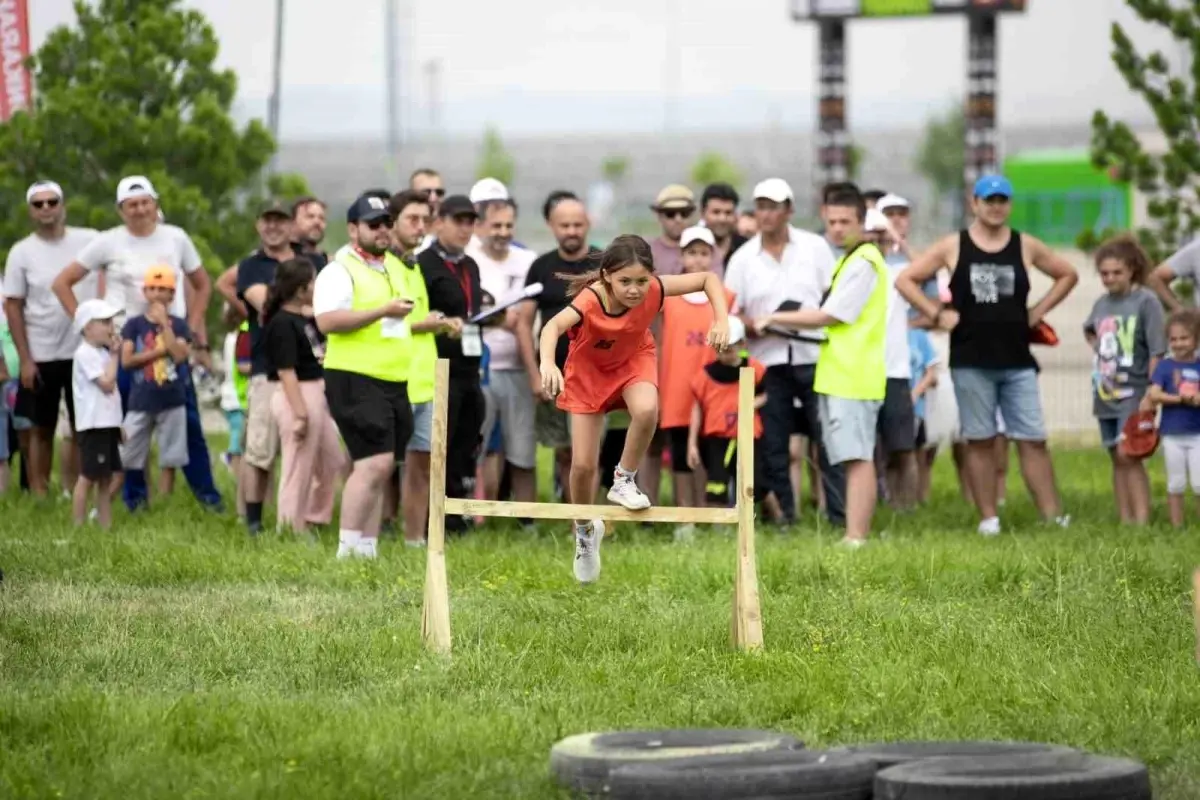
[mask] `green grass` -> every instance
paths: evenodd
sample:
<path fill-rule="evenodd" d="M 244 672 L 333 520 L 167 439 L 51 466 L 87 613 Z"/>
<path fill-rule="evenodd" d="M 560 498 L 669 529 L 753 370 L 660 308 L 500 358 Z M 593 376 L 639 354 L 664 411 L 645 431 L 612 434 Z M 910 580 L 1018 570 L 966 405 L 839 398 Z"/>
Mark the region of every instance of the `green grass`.
<path fill-rule="evenodd" d="M 1009 738 L 1053 741 L 1148 762 L 1159 799 L 1200 797 L 1200 676 L 1194 661 L 1189 574 L 1200 561 L 1200 536 L 1164 527 L 1124 531 L 1113 524 L 1106 459 L 1096 452 L 1058 452 L 1055 459 L 1074 524 L 1067 532 L 1041 526 L 1014 475 L 1005 536 L 981 541 L 943 463 L 932 508 L 904 518 L 881 511 L 873 546 L 851 554 L 833 548 L 834 534 L 810 518 L 792 533 L 761 532 L 758 551 L 766 653 L 744 657 L 728 647 L 734 544 L 728 534 L 702 533 L 691 547 L 672 544 L 670 534 L 627 527 L 605 545 L 603 580 L 584 590 L 572 581 L 570 533 L 560 524 L 531 537 L 504 525 L 450 543 L 448 557 L 455 651 L 450 661 L 424 654 L 418 635 L 425 555 L 389 545 L 377 563 L 335 563 L 332 533 L 316 548 L 277 539 L 249 542 L 234 522 L 203 515 L 183 493 L 138 519 L 120 513 L 113 533 L 70 529 L 66 503 L 4 499 L 0 562 L 8 576 L 0 598 L 0 796 L 8 798 L 537 798 L 562 796 L 547 778 L 547 748 L 560 737 L 581 731 L 649 726 L 756 726 L 792 732 L 813 746 L 898 738 Z"/>

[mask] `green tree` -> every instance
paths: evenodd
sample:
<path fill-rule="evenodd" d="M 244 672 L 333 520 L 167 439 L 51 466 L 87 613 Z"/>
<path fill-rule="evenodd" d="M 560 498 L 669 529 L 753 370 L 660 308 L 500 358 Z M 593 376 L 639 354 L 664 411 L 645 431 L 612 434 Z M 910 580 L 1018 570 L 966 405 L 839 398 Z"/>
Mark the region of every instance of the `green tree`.
<path fill-rule="evenodd" d="M 866 149 L 859 145 L 853 144 L 847 148 L 846 169 L 848 180 L 852 181 L 856 181 L 860 178 L 862 165 L 866 155 Z"/>
<path fill-rule="evenodd" d="M 604 178 L 609 182 L 613 184 L 620 184 L 628 173 L 630 164 L 630 160 L 627 156 L 619 155 L 612 155 L 604 158 L 601 163 L 601 172 Z"/>
<path fill-rule="evenodd" d="M 488 127 L 485 132 L 476 173 L 476 179 L 491 178 L 499 180 L 507 186 L 512 184 L 515 173 L 515 161 L 504 145 L 498 131 L 493 127 Z"/>
<path fill-rule="evenodd" d="M 915 168 L 927 180 L 934 190 L 934 213 L 940 214 L 945 200 L 958 204 L 964 195 L 965 143 L 965 118 L 961 104 L 955 104 L 940 115 L 927 120 L 923 138 L 914 163 Z"/>
<path fill-rule="evenodd" d="M 1128 86 L 1147 103 L 1164 138 L 1166 150 L 1160 154 L 1148 153 L 1127 123 L 1110 119 L 1102 109 L 1093 114 L 1091 152 L 1094 165 L 1110 172 L 1117 181 L 1131 183 L 1147 197 L 1149 223 L 1137 229 L 1137 235 L 1156 262 L 1163 260 L 1200 227 L 1200 216 L 1197 212 L 1200 154 L 1200 61 L 1193 57 L 1188 71 L 1174 71 L 1160 50 L 1144 55 L 1138 52 L 1123 28 L 1115 22 L 1111 27 L 1112 59 Z M 1163 27 L 1185 51 L 1194 55 L 1200 46 L 1200 6 L 1193 2 L 1181 8 L 1167 0 L 1126 0 L 1129 6 L 1142 21 Z M 1098 235 L 1088 232 L 1081 236 L 1080 245 L 1087 248 L 1095 245 Z"/>
<path fill-rule="evenodd" d="M 699 156 L 693 164 L 690 173 L 692 184 L 701 188 L 713 183 L 728 183 L 736 189 L 742 185 L 744 177 L 740 169 L 731 161 L 723 155 L 714 151 L 706 151 Z"/>
<path fill-rule="evenodd" d="M 101 0 L 90 3 L 75 1 L 78 25 L 56 28 L 29 61 L 38 93 L 30 113 L 20 112 L 0 128 L 0 199 L 9 210 L 22 207 L 27 184 L 46 177 L 64 184 L 72 224 L 104 228 L 119 224 L 114 201 L 117 182 L 126 174 L 144 174 L 156 185 L 167 220 L 188 230 L 213 274 L 251 250 L 257 240 L 253 222 L 264 196 L 262 174 L 276 146 L 265 126 L 257 120 L 239 128 L 229 115 L 237 84 L 234 73 L 213 67 L 219 48 L 213 29 L 201 13 L 184 8 L 179 0 Z M 28 230 L 24 214 L 8 213 L 0 222 L 0 257 Z M 303 177 L 279 174 L 267 181 L 265 190 L 286 197 L 308 192 Z"/>

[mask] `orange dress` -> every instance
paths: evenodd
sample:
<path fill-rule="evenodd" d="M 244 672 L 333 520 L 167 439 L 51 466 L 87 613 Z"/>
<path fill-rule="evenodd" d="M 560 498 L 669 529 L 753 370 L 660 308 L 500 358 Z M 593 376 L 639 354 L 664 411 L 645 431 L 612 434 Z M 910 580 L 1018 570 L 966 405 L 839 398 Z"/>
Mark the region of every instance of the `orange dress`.
<path fill-rule="evenodd" d="M 665 292 L 661 281 L 656 275 L 650 282 L 642 303 L 617 315 L 606 310 L 596 290 L 589 286 L 576 296 L 570 306 L 580 315 L 581 321 L 568 331 L 569 351 L 565 369 L 563 390 L 557 400 L 557 407 L 570 413 L 599 414 L 625 407 L 622 391 L 628 386 L 642 381 L 657 386 L 657 362 L 655 343 L 649 327 L 662 308 Z"/>
<path fill-rule="evenodd" d="M 662 330 L 660 339 L 662 351 L 659 363 L 659 388 L 660 428 L 689 427 L 694 400 L 690 384 L 691 379 L 716 358 L 716 351 L 708 344 L 707 337 L 716 316 L 704 292 L 696 292 L 688 295 L 667 297 L 664 302 Z M 734 308 L 735 293 L 725 290 L 727 308 Z"/>
<path fill-rule="evenodd" d="M 715 380 L 709 367 L 701 369 L 693 378 L 691 388 L 693 399 L 700 404 L 702 411 L 701 436 L 728 439 L 737 439 L 739 384 L 738 380 L 739 368 L 723 367 L 722 372 L 728 372 L 730 380 L 726 381 Z M 765 376 L 766 368 L 762 363 L 752 358 L 744 359 L 743 365 L 753 368 L 757 394 Z M 758 440 L 763 434 L 763 425 L 760 412 L 756 411 L 754 418 L 754 437 Z"/>

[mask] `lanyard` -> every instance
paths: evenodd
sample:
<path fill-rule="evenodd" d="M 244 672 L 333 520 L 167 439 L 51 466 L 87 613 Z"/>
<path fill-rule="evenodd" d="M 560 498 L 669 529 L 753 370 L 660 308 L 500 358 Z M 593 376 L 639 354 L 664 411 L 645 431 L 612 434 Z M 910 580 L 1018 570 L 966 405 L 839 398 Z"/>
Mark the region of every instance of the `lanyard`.
<path fill-rule="evenodd" d="M 473 308 L 473 295 L 469 273 L 465 268 L 460 270 L 459 266 L 447 259 L 443 259 L 447 267 L 457 279 L 464 294 L 466 302 L 466 316 L 471 316 Z"/>

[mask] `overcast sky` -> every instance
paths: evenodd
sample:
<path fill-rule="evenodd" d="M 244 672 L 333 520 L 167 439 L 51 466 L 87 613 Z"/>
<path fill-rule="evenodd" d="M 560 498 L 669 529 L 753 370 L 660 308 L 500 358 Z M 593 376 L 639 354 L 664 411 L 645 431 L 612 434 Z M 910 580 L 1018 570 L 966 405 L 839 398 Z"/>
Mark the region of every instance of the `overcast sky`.
<path fill-rule="evenodd" d="M 400 0 L 405 130 L 421 134 L 436 122 L 446 132 L 475 132 L 492 123 L 505 133 L 662 130 L 670 117 L 679 129 L 742 129 L 776 125 L 812 125 L 817 37 L 812 26 L 791 23 L 786 0 Z M 1169 38 L 1139 23 L 1121 0 L 1029 0 L 1029 13 L 1004 17 L 1001 27 L 1000 123 L 1085 123 L 1098 106 L 1130 120 L 1149 118 L 1141 102 L 1128 92 L 1110 61 L 1109 27 L 1121 21 L 1137 42 L 1179 55 Z M 384 0 L 286 0 L 282 138 L 382 135 L 385 123 Z M 849 38 L 852 127 L 914 126 L 964 93 L 965 22 L 960 19 L 854 22 Z M 239 114 L 263 115 L 271 83 L 274 0 L 188 0 L 210 18 L 222 43 L 220 62 L 238 72 L 240 82 Z M 29 0 L 35 48 L 52 27 L 73 22 L 72 0 Z M 440 63 L 437 102 L 431 104 L 424 66 Z M 674 83 L 675 114 L 666 112 Z"/>

